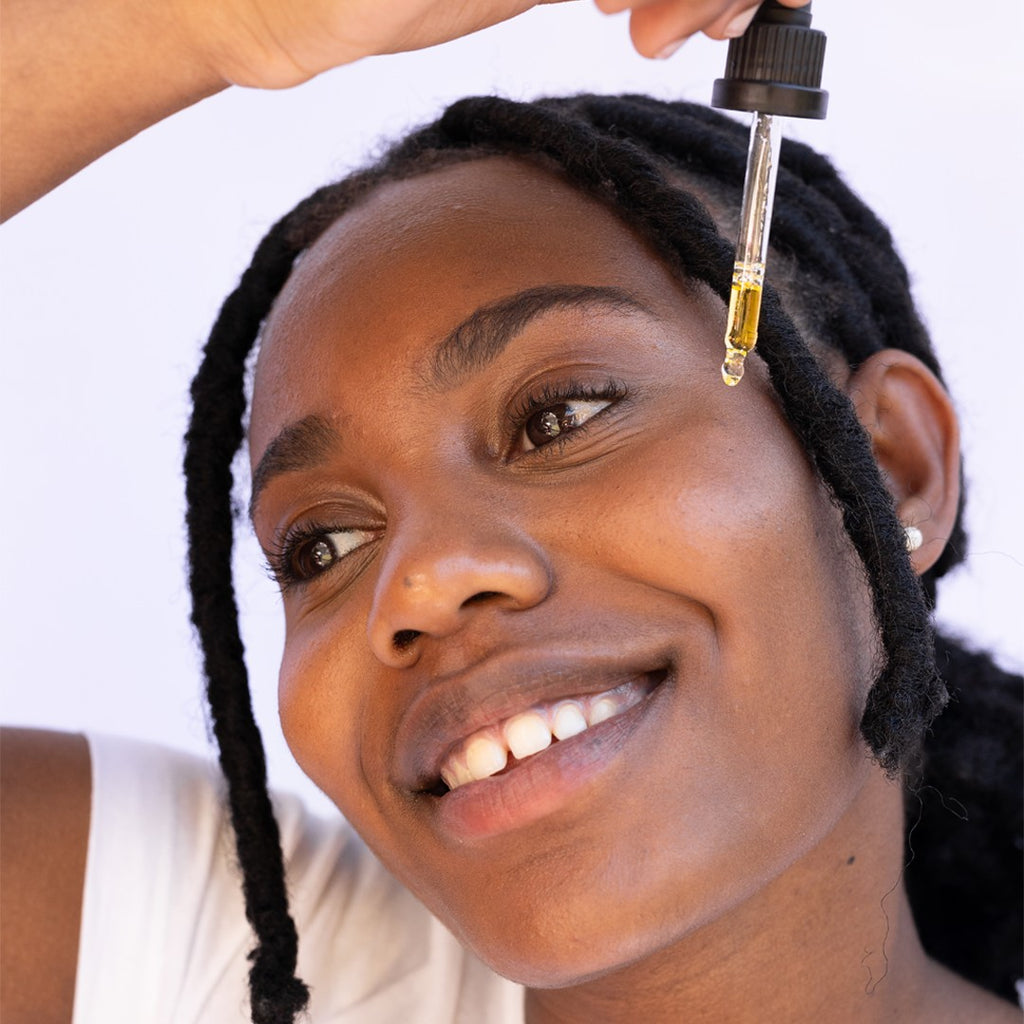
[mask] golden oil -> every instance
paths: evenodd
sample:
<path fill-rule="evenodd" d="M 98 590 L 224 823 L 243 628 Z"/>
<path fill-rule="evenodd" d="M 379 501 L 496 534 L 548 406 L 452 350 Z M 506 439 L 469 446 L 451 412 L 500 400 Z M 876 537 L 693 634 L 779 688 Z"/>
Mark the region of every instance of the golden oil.
<path fill-rule="evenodd" d="M 723 381 L 730 386 L 735 386 L 743 376 L 745 359 L 756 344 L 762 294 L 761 274 L 751 273 L 749 269 L 736 269 L 733 278 L 725 339 L 726 358 L 722 366 Z"/>

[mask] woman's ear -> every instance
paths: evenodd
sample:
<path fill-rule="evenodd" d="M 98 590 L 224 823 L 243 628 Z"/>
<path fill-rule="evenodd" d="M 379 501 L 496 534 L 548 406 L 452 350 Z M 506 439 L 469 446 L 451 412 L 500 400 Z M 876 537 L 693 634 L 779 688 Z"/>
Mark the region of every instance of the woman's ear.
<path fill-rule="evenodd" d="M 932 372 L 918 358 L 902 350 L 888 349 L 873 354 L 850 377 L 845 387 L 860 420 L 872 440 L 874 451 L 887 485 L 896 502 L 898 516 L 905 527 L 915 526 L 922 533 L 922 542 L 910 557 L 918 575 L 927 571 L 941 555 L 957 516 L 960 488 L 959 432 L 957 418 L 948 393 Z"/>

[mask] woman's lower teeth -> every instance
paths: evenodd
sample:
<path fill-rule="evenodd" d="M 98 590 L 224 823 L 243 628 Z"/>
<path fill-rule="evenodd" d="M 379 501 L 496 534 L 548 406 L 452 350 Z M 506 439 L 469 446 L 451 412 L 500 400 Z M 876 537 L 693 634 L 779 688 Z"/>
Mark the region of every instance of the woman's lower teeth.
<path fill-rule="evenodd" d="M 646 695 L 646 689 L 628 684 L 597 695 L 564 701 L 528 710 L 473 735 L 448 757 L 441 769 L 441 777 L 450 790 L 475 781 L 493 776 L 506 768 L 510 753 L 518 762 L 545 749 L 554 741 L 567 739 L 628 709 Z"/>

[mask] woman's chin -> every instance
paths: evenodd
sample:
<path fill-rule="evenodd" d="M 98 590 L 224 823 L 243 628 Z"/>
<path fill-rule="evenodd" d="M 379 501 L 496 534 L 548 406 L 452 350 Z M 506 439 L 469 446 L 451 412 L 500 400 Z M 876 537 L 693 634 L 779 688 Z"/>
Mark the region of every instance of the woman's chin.
<path fill-rule="evenodd" d="M 525 957 L 522 947 L 514 949 L 487 950 L 473 949 L 474 953 L 499 975 L 527 988 L 543 990 L 571 988 L 594 981 L 625 967 L 634 960 L 616 949 L 577 951 L 575 955 L 563 949 L 531 950 Z"/>
<path fill-rule="evenodd" d="M 639 964 L 663 951 L 681 939 L 679 920 L 660 926 L 653 922 L 647 927 L 620 928 L 604 927 L 596 930 L 561 914 L 549 921 L 516 922 L 516 926 L 499 934 L 460 936 L 462 942 L 481 960 L 502 977 L 531 989 L 561 989 L 586 984 Z"/>

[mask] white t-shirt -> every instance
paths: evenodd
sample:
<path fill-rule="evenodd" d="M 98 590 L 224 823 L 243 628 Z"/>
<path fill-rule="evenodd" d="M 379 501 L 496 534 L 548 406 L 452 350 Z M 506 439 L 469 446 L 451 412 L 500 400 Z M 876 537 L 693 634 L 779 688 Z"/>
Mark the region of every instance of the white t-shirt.
<path fill-rule="evenodd" d="M 247 954 L 254 942 L 244 914 L 231 830 L 221 800 L 223 785 L 217 767 L 190 756 L 140 742 L 91 735 L 93 794 L 73 1024 L 223 1024 L 248 1021 Z M 295 797 L 274 798 L 287 867 L 291 909 L 300 935 L 298 975 L 311 987 L 309 1018 L 315 1024 L 522 1024 L 523 990 L 493 973 L 459 945 L 449 932 L 389 875 L 342 819 L 327 822 L 309 814 Z"/>

